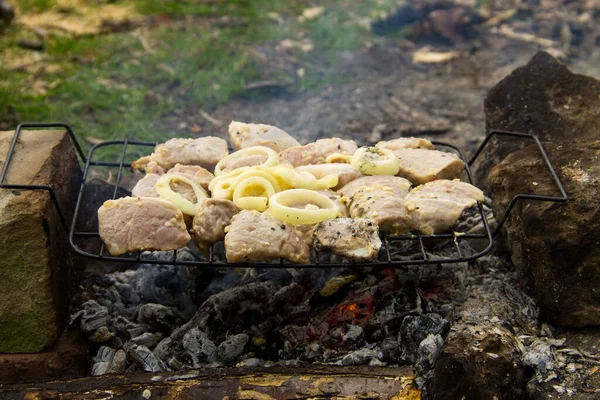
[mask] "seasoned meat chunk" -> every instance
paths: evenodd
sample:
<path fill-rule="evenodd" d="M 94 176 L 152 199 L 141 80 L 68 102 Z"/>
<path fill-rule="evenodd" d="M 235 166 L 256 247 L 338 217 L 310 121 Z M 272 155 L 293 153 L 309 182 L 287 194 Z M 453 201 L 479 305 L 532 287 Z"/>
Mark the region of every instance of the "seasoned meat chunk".
<path fill-rule="evenodd" d="M 348 184 L 338 190 L 338 193 L 347 198 L 351 198 L 357 190 L 363 187 L 367 187 L 376 184 L 391 186 L 402 185 L 407 192 L 411 185 L 406 179 L 398 179 L 398 177 L 386 175 L 378 175 L 374 176 L 364 176 L 352 181 Z"/>
<path fill-rule="evenodd" d="M 216 164 L 224 157 L 228 154 L 227 142 L 221 138 L 209 136 L 193 139 L 185 139 L 177 138 L 171 139 L 164 143 L 158 144 L 150 156 L 143 157 L 131 164 L 132 169 L 150 172 L 157 172 L 156 165 L 165 170 L 172 168 L 177 164 L 190 165 L 198 165 L 211 171 L 213 171 Z"/>
<path fill-rule="evenodd" d="M 411 190 L 406 197 L 405 203 L 410 216 L 413 229 L 417 229 L 426 234 L 440 233 L 449 229 L 454 225 L 464 210 L 472 206 L 478 201 L 484 201 L 484 195 L 482 191 L 472 185 L 458 180 L 436 180 L 419 186 Z"/>
<path fill-rule="evenodd" d="M 347 207 L 341 200 L 341 195 L 331 190 L 324 190 L 322 191 L 317 191 L 317 192 L 326 196 L 335 203 L 339 210 L 337 216 L 339 218 L 347 217 L 349 216 L 349 212 Z"/>
<path fill-rule="evenodd" d="M 194 165 L 188 165 L 176 164 L 174 167 L 167 171 L 167 173 L 172 174 L 178 174 L 186 177 L 198 183 L 204 190 L 208 190 L 209 182 L 215 177 L 212 173 L 206 169 L 200 166 Z"/>
<path fill-rule="evenodd" d="M 231 224 L 227 229 L 225 240 L 226 257 L 228 261 L 234 263 L 270 261 L 282 258 L 295 263 L 308 263 L 310 259 L 310 250 L 300 233 L 295 229 L 270 216 L 254 211 L 243 210 L 232 218 Z"/>
<path fill-rule="evenodd" d="M 300 146 L 299 142 L 286 132 L 276 127 L 268 125 L 262 124 L 245 123 L 232 121 L 229 126 L 229 131 L 230 141 L 234 149 L 237 150 L 254 146 L 263 146 L 268 147 L 278 152 L 294 146 Z"/>
<path fill-rule="evenodd" d="M 132 190 L 132 197 L 160 197 L 156 189 L 156 185 L 161 176 L 162 175 L 148 173 L 140 180 Z M 198 166 L 180 166 L 179 164 L 167 173 L 171 174 L 183 176 L 198 183 L 203 188 L 209 184 L 209 178 L 205 173 L 212 174 L 203 168 Z M 180 194 L 186 199 L 195 204 L 198 200 L 193 188 L 187 183 L 179 181 L 175 181 L 170 184 L 172 191 Z M 191 173 L 195 171 L 198 175 Z"/>
<path fill-rule="evenodd" d="M 390 232 L 394 234 L 400 234 L 411 230 L 410 219 L 404 201 L 410 187 L 410 182 L 403 178 L 382 175 L 378 176 L 363 177 L 351 182 L 343 188 L 338 191 L 346 198 L 351 218 L 365 218 L 377 221 L 380 230 Z"/>
<path fill-rule="evenodd" d="M 304 146 L 297 146 L 291 147 L 279 153 L 281 163 L 286 162 L 291 164 L 295 167 L 312 164 L 323 164 L 328 156 L 336 153 L 352 155 L 357 150 L 357 146 L 355 142 L 351 140 L 345 140 L 337 138 L 330 138 L 328 139 L 321 139 Z"/>
<path fill-rule="evenodd" d="M 360 218 L 336 218 L 319 223 L 313 232 L 313 245 L 317 250 L 326 249 L 330 249 L 333 253 L 350 259 L 355 261 L 364 262 L 373 260 L 377 255 L 381 247 L 382 242 L 379 237 L 377 222 L 371 220 Z"/>
<path fill-rule="evenodd" d="M 214 243 L 223 240 L 225 236 L 225 228 L 230 225 L 232 217 L 242 210 L 230 200 L 222 199 L 207 198 L 202 200 L 198 205 L 198 211 L 194 218 L 193 225 L 193 237 L 196 242 L 206 243 Z"/>
<path fill-rule="evenodd" d="M 432 150 L 436 148 L 429 140 L 422 138 L 408 137 L 406 138 L 399 138 L 391 140 L 378 142 L 375 146 L 386 148 L 391 150 L 408 149 L 427 149 Z"/>
<path fill-rule="evenodd" d="M 186 229 L 182 212 L 169 201 L 156 198 L 147 198 L 125 197 L 119 199 L 106 201 L 98 211 L 99 229 L 100 236 L 106 245 L 110 254 L 114 256 L 138 250 L 173 250 L 186 246 L 191 239 Z"/>
<path fill-rule="evenodd" d="M 398 175 L 409 180 L 414 184 L 422 184 L 437 179 L 451 179 L 458 178 L 463 170 L 464 164 L 462 160 L 454 154 L 436 150 L 416 149 L 401 149 L 392 151 L 400 160 L 400 168 Z"/>
<path fill-rule="evenodd" d="M 148 173 L 139 180 L 135 186 L 131 191 L 132 197 L 160 197 L 156 189 L 156 184 L 161 175 L 152 173 Z"/>
<path fill-rule="evenodd" d="M 348 183 L 362 176 L 361 172 L 349 164 L 343 163 L 327 163 L 323 164 L 314 164 L 297 167 L 296 170 L 307 172 L 319 179 L 329 175 L 334 175 L 338 176 L 338 185 L 331 189 L 336 190 L 344 186 Z"/>
<path fill-rule="evenodd" d="M 226 161 L 222 164 L 221 169 L 223 172 L 227 172 L 232 171 L 236 169 L 246 167 L 250 167 L 262 164 L 267 160 L 267 156 L 258 154 L 253 155 L 245 155 L 244 157 L 234 158 Z"/>

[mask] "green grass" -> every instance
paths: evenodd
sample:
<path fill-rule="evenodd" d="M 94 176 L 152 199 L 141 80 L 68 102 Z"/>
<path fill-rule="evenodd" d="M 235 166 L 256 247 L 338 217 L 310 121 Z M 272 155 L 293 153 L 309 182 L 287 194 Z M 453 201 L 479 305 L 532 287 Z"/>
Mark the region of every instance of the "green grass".
<path fill-rule="evenodd" d="M 247 83 L 266 79 L 291 78 L 297 82 L 288 90 L 293 94 L 315 89 L 343 78 L 335 72 L 340 51 L 356 51 L 364 40 L 377 40 L 356 22 L 358 18 L 376 10 L 394 8 L 393 0 L 327 1 L 325 13 L 315 20 L 300 22 L 297 18 L 303 9 L 312 6 L 308 1 L 245 0 L 206 2 L 195 0 L 172 2 L 153 0 L 130 0 L 141 14 L 148 15 L 160 14 L 170 16 L 170 23 L 152 27 L 146 34 L 150 49 L 145 49 L 138 38 L 129 32 L 76 37 L 54 34 L 45 40 L 47 62 L 59 66 L 61 71 L 42 70 L 34 74 L 3 70 L 0 63 L 0 122 L 45 121 L 63 121 L 72 125 L 78 135 L 105 140 L 125 137 L 150 141 L 163 140 L 169 136 L 190 134 L 178 130 L 179 116 L 192 114 L 240 95 L 249 96 L 244 87 Z M 258 45 L 272 48 L 283 39 L 298 40 L 299 36 L 310 39 L 315 47 L 311 52 L 296 51 L 293 56 L 317 64 L 322 68 L 311 69 L 300 79 L 291 71 L 257 57 L 252 47 Z M 4 50 L 16 47 L 16 41 L 27 33 L 14 26 L 0 36 L 0 61 Z M 25 0 L 20 2 L 21 9 L 31 12 L 42 11 L 56 5 L 52 0 Z M 37 79 L 50 84 L 46 93 L 34 94 L 27 88 Z M 223 16 L 240 22 L 227 25 L 210 25 L 206 19 L 217 20 Z M 189 15 L 196 19 L 189 23 L 185 22 Z"/>

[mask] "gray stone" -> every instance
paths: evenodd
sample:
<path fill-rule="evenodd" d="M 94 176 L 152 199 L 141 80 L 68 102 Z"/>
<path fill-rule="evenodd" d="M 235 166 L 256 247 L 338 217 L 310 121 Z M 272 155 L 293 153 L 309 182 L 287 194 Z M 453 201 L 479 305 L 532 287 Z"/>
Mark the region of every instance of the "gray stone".
<path fill-rule="evenodd" d="M 0 353 L 25 353 L 36 352 L 53 344 L 68 317 L 68 302 L 77 279 L 74 256 L 68 244 L 68 238 L 49 195 L 46 191 L 0 189 Z M 39 131 L 23 131 L 17 144 L 4 183 L 49 185 L 53 188 L 67 220 L 70 221 L 81 178 L 79 165 L 68 136 L 64 131 Z M 3 166 L 14 132 L 0 132 L 0 170 Z"/>
<path fill-rule="evenodd" d="M 113 332 L 109 330 L 109 328 L 105 326 L 103 326 L 96 330 L 92 336 L 89 337 L 90 341 L 97 343 L 102 343 L 107 341 L 111 339 L 115 336 Z"/>
<path fill-rule="evenodd" d="M 108 373 L 122 373 L 125 371 L 126 367 L 126 353 L 123 349 L 119 349 L 114 355 L 113 359 L 107 372 Z"/>
<path fill-rule="evenodd" d="M 553 203 L 530 201 L 522 201 L 514 207 L 504 227 L 507 245 L 521 281 L 537 301 L 547 319 L 562 326 L 580 327 L 600 324 L 600 242 L 600 210 L 597 205 L 600 194 L 600 140 L 595 140 L 546 142 L 545 147 L 569 196 L 568 203 Z M 494 214 L 502 215 L 514 193 L 557 194 L 557 188 L 540 158 L 538 149 L 531 146 L 510 155 L 490 172 L 488 181 L 494 200 Z"/>
<path fill-rule="evenodd" d="M 248 343 L 249 339 L 248 335 L 242 333 L 230 337 L 224 341 L 219 345 L 217 349 L 217 353 L 219 357 L 223 362 L 227 363 L 232 361 L 242 354 L 245 346 Z"/>
<path fill-rule="evenodd" d="M 526 374 L 525 369 L 521 362 L 520 352 L 511 333 L 503 328 L 488 326 L 459 325 L 453 327 L 447 337 L 441 353 L 436 362 L 429 392 L 433 400 L 440 399 L 513 399 L 517 400 L 525 397 Z"/>

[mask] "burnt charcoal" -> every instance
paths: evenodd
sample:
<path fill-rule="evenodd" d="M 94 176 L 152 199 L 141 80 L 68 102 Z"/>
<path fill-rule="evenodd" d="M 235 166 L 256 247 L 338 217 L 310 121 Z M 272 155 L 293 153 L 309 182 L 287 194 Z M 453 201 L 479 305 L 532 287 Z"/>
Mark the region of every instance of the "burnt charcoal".
<path fill-rule="evenodd" d="M 264 312 L 265 306 L 279 288 L 278 283 L 270 281 L 265 282 L 253 282 L 246 285 L 229 288 L 209 297 L 200 307 L 190 321 L 173 332 L 171 336 L 174 340 L 180 341 L 186 332 L 194 327 L 198 327 L 202 331 L 210 331 L 224 332 L 230 326 L 229 319 L 235 319 L 235 323 L 239 324 L 241 329 L 248 329 L 258 321 L 265 319 Z"/>
<path fill-rule="evenodd" d="M 556 356 L 551 346 L 546 341 L 538 340 L 528 347 L 523 357 L 523 363 L 528 366 L 534 368 L 536 375 L 543 379 L 545 374 L 550 370 L 553 370 L 557 361 Z"/>
<path fill-rule="evenodd" d="M 115 350 L 109 347 L 105 346 L 101 346 L 99 349 L 97 354 L 94 358 L 94 362 L 91 373 L 93 375 L 102 375 L 108 373 L 110 367 L 115 355 Z"/>
<path fill-rule="evenodd" d="M 264 360 L 257 358 L 250 358 L 245 360 L 244 360 L 235 365 L 237 366 L 235 367 L 251 367 L 249 368 L 256 367 L 264 367 L 266 363 L 265 360 Z"/>
<path fill-rule="evenodd" d="M 90 300 L 82 304 L 82 309 L 71 316 L 70 323 L 72 325 L 79 323 L 79 327 L 81 331 L 87 334 L 92 334 L 101 327 L 107 325 L 109 318 L 108 309 L 94 300 Z"/>
<path fill-rule="evenodd" d="M 420 343 L 415 363 L 415 369 L 418 374 L 424 374 L 429 371 L 431 373 L 435 363 L 441 352 L 444 342 L 443 338 L 438 334 L 430 334 Z"/>
<path fill-rule="evenodd" d="M 364 332 L 362 327 L 358 325 L 347 325 L 346 332 L 342 334 L 342 338 L 343 342 L 352 344 L 354 343 L 358 343 L 362 340 L 364 336 Z"/>
<path fill-rule="evenodd" d="M 151 372 L 159 372 L 166 371 L 167 369 L 163 362 L 154 355 L 150 349 L 149 350 L 146 346 L 133 344 L 130 346 L 128 346 L 127 353 L 132 360 L 141 367 L 144 371 Z"/>
<path fill-rule="evenodd" d="M 245 347 L 249 340 L 248 335 L 242 333 L 230 337 L 224 341 L 219 345 L 217 349 L 217 353 L 219 357 L 223 362 L 228 363 L 232 361 L 238 357 L 243 353 Z"/>
<path fill-rule="evenodd" d="M 119 374 L 124 372 L 126 368 L 126 354 L 124 350 L 120 349 L 115 353 L 107 373 L 115 373 Z"/>
<path fill-rule="evenodd" d="M 176 341 L 169 337 L 162 339 L 153 351 L 156 357 L 162 360 L 168 360 L 177 350 L 180 345 L 179 341 Z"/>
<path fill-rule="evenodd" d="M 128 330 L 129 336 L 131 338 L 135 338 L 151 330 L 151 326 L 144 324 L 140 324 L 135 327 L 131 329 Z"/>
<path fill-rule="evenodd" d="M 146 332 L 142 334 L 131 339 L 131 342 L 136 344 L 145 346 L 150 349 L 155 347 L 163 338 L 163 334 L 159 332 L 154 333 Z"/>
<path fill-rule="evenodd" d="M 398 341 L 396 337 L 389 336 L 384 339 L 380 342 L 381 350 L 383 355 L 383 359 L 389 361 L 397 362 L 400 354 L 400 349 Z"/>
<path fill-rule="evenodd" d="M 112 327 L 114 331 L 123 336 L 126 336 L 129 332 L 131 330 L 139 326 L 137 324 L 131 321 L 122 315 L 118 315 L 112 322 Z"/>
<path fill-rule="evenodd" d="M 280 329 L 280 332 L 283 337 L 294 346 L 305 345 L 310 339 L 307 330 L 307 326 L 289 325 Z"/>
<path fill-rule="evenodd" d="M 113 332 L 109 330 L 107 326 L 103 326 L 94 332 L 94 334 L 89 338 L 91 342 L 98 343 L 102 343 L 107 341 L 111 339 L 115 336 Z"/>
<path fill-rule="evenodd" d="M 443 338 L 446 336 L 450 328 L 450 322 L 435 314 L 426 314 L 428 315 L 407 316 L 403 320 L 398 337 L 398 340 L 401 346 L 401 358 L 412 363 L 415 362 L 420 343 L 430 334 L 439 335 Z"/>
<path fill-rule="evenodd" d="M 307 360 L 312 361 L 319 359 L 321 359 L 323 354 L 323 350 L 320 344 L 316 342 L 314 342 L 305 347 L 304 352 L 304 356 Z"/>
<path fill-rule="evenodd" d="M 183 347 L 192 359 L 194 367 L 198 367 L 205 362 L 212 363 L 216 361 L 216 357 L 217 347 L 204 332 L 202 332 L 197 328 L 193 328 L 185 334 L 182 343 Z"/>
<path fill-rule="evenodd" d="M 268 305 L 269 311 L 279 311 L 281 307 L 287 304 L 291 303 L 293 304 L 299 301 L 305 292 L 304 288 L 296 282 L 292 282 L 292 283 L 288 285 L 283 287 L 277 291 L 269 301 Z"/>
<path fill-rule="evenodd" d="M 176 309 L 172 307 L 168 307 L 161 304 L 148 303 L 140 306 L 138 319 L 140 323 L 148 324 L 152 327 L 163 331 L 170 332 L 175 327 L 179 326 L 185 321 L 185 317 Z"/>
<path fill-rule="evenodd" d="M 351 352 L 346 355 L 339 361 L 334 364 L 338 365 L 342 365 L 346 366 L 353 365 L 368 365 L 371 361 L 375 359 L 379 360 L 383 358 L 383 355 L 380 351 L 366 348 L 364 348 Z"/>
<path fill-rule="evenodd" d="M 137 305 L 141 303 L 154 303 L 177 308 L 186 318 L 190 318 L 196 310 L 195 299 L 196 295 L 195 284 L 200 273 L 198 269 L 185 266 L 178 267 L 166 265 L 152 265 L 144 264 L 139 266 L 134 270 L 130 270 L 109 274 L 106 278 L 107 283 L 111 288 L 103 296 L 112 299 L 114 303 L 122 303 L 126 305 Z M 183 259 L 187 253 L 182 250 L 181 252 Z M 156 258 L 153 252 L 150 257 Z M 116 289 L 116 293 L 111 292 Z"/>

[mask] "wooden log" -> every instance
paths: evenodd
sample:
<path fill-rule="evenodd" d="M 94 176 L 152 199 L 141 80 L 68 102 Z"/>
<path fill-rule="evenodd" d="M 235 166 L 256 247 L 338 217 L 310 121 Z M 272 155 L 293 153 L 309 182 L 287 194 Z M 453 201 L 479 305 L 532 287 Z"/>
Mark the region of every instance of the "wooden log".
<path fill-rule="evenodd" d="M 306 367 L 230 368 L 215 368 L 163 373 L 140 373 L 125 375 L 110 375 L 32 384 L 9 385 L 0 387 L 0 399 L 28 398 L 95 399 L 157 399 L 258 400 L 289 399 L 420 399 L 420 391 L 415 388 L 413 370 L 409 367 L 367 367 L 310 366 Z"/>

